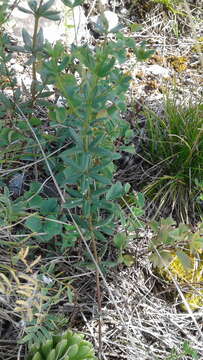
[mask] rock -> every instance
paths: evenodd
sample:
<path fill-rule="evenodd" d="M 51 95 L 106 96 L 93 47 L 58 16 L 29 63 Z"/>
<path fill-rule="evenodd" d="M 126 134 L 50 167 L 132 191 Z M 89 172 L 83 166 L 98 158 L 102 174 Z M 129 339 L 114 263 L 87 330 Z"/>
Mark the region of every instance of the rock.
<path fill-rule="evenodd" d="M 21 65 L 17 63 L 15 63 L 12 65 L 12 69 L 15 71 L 16 75 L 18 73 L 22 73 L 26 70 L 24 70 L 24 66 Z"/>
<path fill-rule="evenodd" d="M 101 5 L 105 6 L 103 7 L 108 7 L 108 0 L 100 0 Z"/>
<path fill-rule="evenodd" d="M 44 38 L 50 42 L 55 43 L 58 39 L 65 41 L 66 45 L 70 45 L 77 40 L 77 42 L 79 45 L 83 37 L 88 36 L 88 31 L 86 27 L 87 19 L 81 6 L 78 6 L 73 9 L 73 11 L 59 1 L 55 1 L 55 5 L 52 10 L 61 11 L 61 21 L 52 21 L 45 18 L 40 18 L 39 28 L 41 26 L 43 29 Z M 11 20 L 9 30 L 16 35 L 20 43 L 22 44 L 22 29 L 25 28 L 31 36 L 33 34 L 34 24 L 34 15 L 24 13 L 17 8 L 15 8 L 11 16 Z M 19 4 L 23 7 L 28 8 L 27 1 L 24 1 Z M 74 24 L 76 29 L 74 29 Z"/>
<path fill-rule="evenodd" d="M 67 8 L 65 10 L 63 22 L 64 22 L 65 34 L 65 36 L 66 44 L 71 45 L 69 44 L 75 43 L 80 44 L 82 39 L 83 38 L 87 39 L 89 35 L 89 33 L 87 29 L 87 19 L 84 12 L 83 8 L 80 6 L 78 6 L 73 9 L 73 11 Z"/>
<path fill-rule="evenodd" d="M 161 77 L 166 78 L 170 77 L 170 71 L 167 69 L 159 65 L 155 64 L 154 65 L 150 65 L 146 70 L 146 73 L 148 73 L 152 74 L 156 76 L 160 76 Z"/>
<path fill-rule="evenodd" d="M 67 104 L 64 103 L 66 102 L 64 98 L 60 96 L 57 101 L 56 106 L 59 107 L 63 107 Z"/>
<path fill-rule="evenodd" d="M 108 24 L 108 30 L 109 32 L 119 24 L 119 20 L 117 14 L 111 11 L 107 10 L 103 12 L 107 20 Z M 100 15 L 96 15 L 98 16 L 93 16 L 89 18 L 90 22 L 91 23 L 92 23 L 95 28 L 95 32 L 96 31 L 96 27 L 100 25 L 101 21 Z"/>

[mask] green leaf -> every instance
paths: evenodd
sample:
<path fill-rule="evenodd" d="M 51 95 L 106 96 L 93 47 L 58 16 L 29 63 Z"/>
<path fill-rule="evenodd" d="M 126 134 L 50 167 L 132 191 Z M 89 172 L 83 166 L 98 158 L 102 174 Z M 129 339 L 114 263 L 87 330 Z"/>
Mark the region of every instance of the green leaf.
<path fill-rule="evenodd" d="M 159 229 L 159 223 L 156 221 L 152 221 L 148 223 L 150 224 L 149 225 L 154 232 L 157 233 L 158 233 Z"/>
<path fill-rule="evenodd" d="M 42 343 L 41 349 L 40 349 L 43 355 L 44 356 L 46 357 L 49 353 L 50 351 L 53 347 L 53 340 L 52 338 L 48 340 L 43 344 Z"/>
<path fill-rule="evenodd" d="M 99 147 L 95 147 L 91 149 L 91 151 L 98 155 L 102 156 L 106 156 L 108 159 L 109 160 L 117 160 L 121 158 L 121 155 L 118 153 L 113 152 L 110 150 L 105 148 Z"/>
<path fill-rule="evenodd" d="M 190 257 L 184 252 L 179 250 L 177 250 L 176 254 L 178 257 L 181 263 L 186 271 L 192 269 L 193 267 L 192 261 Z"/>
<path fill-rule="evenodd" d="M 203 236 L 200 235 L 198 231 L 196 234 L 195 232 L 192 236 L 191 244 L 190 245 L 191 249 L 195 250 L 196 251 L 203 250 Z"/>
<path fill-rule="evenodd" d="M 99 208 L 107 210 L 111 212 L 114 212 L 115 210 L 115 204 L 111 202 L 107 201 L 104 199 L 103 199 L 99 201 Z M 97 206 L 98 208 L 98 205 Z"/>
<path fill-rule="evenodd" d="M 124 192 L 123 186 L 122 185 L 120 181 L 117 182 L 111 186 L 111 187 L 108 191 L 106 195 L 106 200 L 114 200 L 119 198 L 123 196 Z"/>
<path fill-rule="evenodd" d="M 74 161 L 71 159 L 67 157 L 66 159 L 66 163 L 73 169 L 71 169 L 72 173 L 72 176 L 75 172 L 76 174 L 76 175 L 78 174 L 76 173 L 81 174 L 81 169 L 80 164 L 75 161 Z"/>
<path fill-rule="evenodd" d="M 80 189 L 84 197 L 84 195 L 88 192 L 90 187 L 90 183 L 92 183 L 89 177 L 85 174 L 84 174 L 81 179 L 81 189 Z"/>
<path fill-rule="evenodd" d="M 19 344 L 24 344 L 29 342 L 32 338 L 32 334 L 27 334 L 27 335 L 20 339 L 18 341 Z M 41 359 L 42 358 L 38 359 L 41 360 Z"/>
<path fill-rule="evenodd" d="M 103 134 L 101 135 L 96 136 L 96 137 L 89 145 L 89 150 L 90 152 L 97 147 L 98 144 L 101 143 L 104 138 L 105 135 Z"/>
<path fill-rule="evenodd" d="M 58 65 L 58 70 L 59 72 L 65 70 L 69 64 L 70 62 L 70 58 L 69 56 L 65 56 L 60 63 L 59 67 Z"/>
<path fill-rule="evenodd" d="M 91 177 L 101 183 L 107 185 L 111 185 L 111 180 L 108 178 L 104 176 L 100 175 L 96 175 L 92 174 Z"/>
<path fill-rule="evenodd" d="M 127 246 L 129 239 L 126 233 L 124 232 L 120 232 L 122 233 L 118 233 L 114 236 L 113 241 L 114 244 L 116 248 L 120 249 L 120 250 L 125 248 Z"/>
<path fill-rule="evenodd" d="M 32 38 L 30 34 L 29 34 L 25 28 L 23 28 L 22 31 L 22 35 L 24 43 L 26 47 L 31 49 L 32 47 Z"/>
<path fill-rule="evenodd" d="M 124 186 L 125 195 L 126 194 L 129 192 L 129 191 L 131 187 L 132 186 L 128 183 L 127 182 Z"/>
<path fill-rule="evenodd" d="M 54 4 L 55 0 L 50 0 L 45 3 L 42 3 L 44 4 L 40 6 L 40 13 L 41 13 L 48 10 L 53 4 Z"/>
<path fill-rule="evenodd" d="M 96 199 L 105 193 L 106 193 L 106 187 L 102 187 L 102 188 L 96 190 L 92 192 L 92 198 L 94 199 L 95 198 Z"/>
<path fill-rule="evenodd" d="M 67 184 L 76 184 L 78 180 L 82 177 L 82 174 L 73 174 L 73 173 L 72 169 L 68 169 L 68 168 L 63 171 L 63 172 L 66 179 L 65 179 L 64 183 Z"/>
<path fill-rule="evenodd" d="M 135 264 L 135 257 L 133 255 L 127 254 L 125 254 L 121 256 L 122 262 L 127 266 L 131 266 Z"/>
<path fill-rule="evenodd" d="M 92 54 L 92 51 L 87 47 L 80 47 L 79 49 L 78 47 L 76 54 L 80 61 L 88 68 L 92 71 L 93 70 L 95 66 L 95 62 L 94 58 Z"/>
<path fill-rule="evenodd" d="M 57 356 L 56 358 L 56 349 L 52 349 L 49 353 L 47 357 L 46 356 L 46 360 L 56 360 Z"/>
<path fill-rule="evenodd" d="M 143 193 L 139 192 L 138 194 L 137 192 L 137 203 L 140 208 L 144 208 L 145 204 L 145 198 Z"/>
<path fill-rule="evenodd" d="M 113 235 L 115 226 L 112 222 L 112 224 L 101 226 L 99 230 L 104 233 L 110 236 Z"/>
<path fill-rule="evenodd" d="M 85 341 L 81 342 L 81 343 L 79 347 L 78 354 L 79 352 L 80 359 L 93 359 L 93 349 L 89 347 L 91 346 Z"/>
<path fill-rule="evenodd" d="M 139 24 L 135 23 L 131 23 L 130 26 L 131 33 L 132 32 L 136 32 L 142 30 L 143 27 Z"/>
<path fill-rule="evenodd" d="M 83 4 L 84 0 L 74 0 L 76 1 L 72 0 L 61 0 L 64 4 L 66 6 L 70 7 L 72 9 L 77 6 Z"/>
<path fill-rule="evenodd" d="M 57 122 L 62 124 L 63 123 L 64 123 L 67 118 L 67 109 L 63 107 L 59 107 L 55 109 L 56 119 Z"/>
<path fill-rule="evenodd" d="M 64 355 L 67 349 L 67 344 L 68 340 L 66 339 L 61 340 L 57 345 L 56 348 L 56 359 L 61 359 Z"/>
<path fill-rule="evenodd" d="M 145 45 L 143 42 L 140 47 L 135 49 L 134 50 L 136 56 L 138 61 L 143 61 L 147 59 L 152 55 L 154 54 L 154 50 L 146 50 Z"/>
<path fill-rule="evenodd" d="M 33 196 L 29 202 L 29 208 L 35 209 L 39 209 L 41 205 L 44 200 L 40 195 L 35 195 L 34 198 Z"/>
<path fill-rule="evenodd" d="M 33 12 L 23 7 L 19 6 L 17 7 L 18 9 L 19 10 L 25 13 L 29 14 L 33 14 Z"/>
<path fill-rule="evenodd" d="M 29 0 L 28 3 L 28 5 L 33 12 L 36 12 L 38 4 L 37 5 L 37 1 L 33 0 Z"/>
<path fill-rule="evenodd" d="M 35 215 L 32 216 L 26 220 L 25 225 L 34 232 L 42 232 L 42 223 L 39 217 Z"/>
<path fill-rule="evenodd" d="M 41 16 L 50 20 L 57 21 L 59 21 L 61 19 L 60 16 L 60 11 L 53 11 L 49 10 L 51 11 L 47 11 L 42 14 L 40 14 Z"/>
<path fill-rule="evenodd" d="M 79 199 L 83 198 L 83 196 L 82 192 L 69 188 L 67 189 L 68 195 L 69 193 L 72 197 L 77 198 L 81 198 Z"/>
<path fill-rule="evenodd" d="M 56 84 L 57 86 L 61 91 L 64 97 L 67 98 L 70 102 L 72 97 L 75 92 L 75 87 L 76 89 L 77 83 L 75 77 L 71 74 L 66 74 L 66 75 L 62 77 L 60 75 L 56 80 Z M 70 93 L 70 99 L 68 99 L 68 98 Z M 79 98 L 79 103 L 81 103 L 81 101 Z"/>
<path fill-rule="evenodd" d="M 78 200 L 73 200 L 69 201 L 64 204 L 63 203 L 63 207 L 67 209 L 71 209 L 76 207 L 82 205 L 83 201 L 83 199 L 76 199 Z"/>
<path fill-rule="evenodd" d="M 74 360 L 74 358 L 78 352 L 79 346 L 76 344 L 72 344 L 74 345 L 70 345 L 66 353 L 66 357 L 69 359 L 73 358 Z"/>
<path fill-rule="evenodd" d="M 90 160 L 91 158 L 89 153 L 84 152 L 81 157 L 80 162 L 80 164 L 81 172 L 86 173 L 88 169 L 90 162 Z"/>
<path fill-rule="evenodd" d="M 172 226 L 176 224 L 176 223 L 172 217 L 168 217 L 164 219 L 163 217 L 161 220 L 161 225 L 165 225 Z"/>
<path fill-rule="evenodd" d="M 103 160 L 101 164 L 101 165 L 94 166 L 89 172 L 90 177 L 91 175 L 95 175 L 99 172 L 101 172 L 101 170 L 106 169 L 108 165 L 112 163 L 112 161 L 110 160 Z"/>
<path fill-rule="evenodd" d="M 150 259 L 154 266 L 160 268 L 164 267 L 169 265 L 173 258 L 173 257 L 170 252 L 171 251 L 163 250 L 159 250 L 157 254 L 157 252 L 153 252 L 151 256 L 150 254 Z"/>
<path fill-rule="evenodd" d="M 5 108 L 11 108 L 11 102 L 8 97 L 9 96 L 7 96 L 2 93 L 0 93 L 0 101 L 4 103 L 3 104 L 7 107 Z"/>
<path fill-rule="evenodd" d="M 36 41 L 36 45 L 38 49 L 38 50 L 42 48 L 44 44 L 44 41 L 43 30 L 40 26 L 40 29 L 37 34 Z"/>
<path fill-rule="evenodd" d="M 135 149 L 134 145 L 128 146 L 123 145 L 122 147 L 121 145 L 119 149 L 126 152 L 133 154 L 135 154 Z"/>
<path fill-rule="evenodd" d="M 144 214 L 144 210 L 143 210 L 140 208 L 132 206 L 131 209 L 131 210 L 134 215 L 134 216 L 138 217 L 143 215 Z"/>
<path fill-rule="evenodd" d="M 81 149 L 76 146 L 71 147 L 70 149 L 66 150 L 59 155 L 60 159 L 61 157 L 62 159 L 66 164 L 67 157 L 68 159 L 70 155 L 77 154 L 81 153 Z"/>
<path fill-rule="evenodd" d="M 45 216 L 51 214 L 57 214 L 58 210 L 58 206 L 57 199 L 53 198 L 51 198 L 44 200 L 40 205 L 40 213 Z"/>
<path fill-rule="evenodd" d="M 109 71 L 112 69 L 115 63 L 115 58 L 111 58 L 109 62 L 105 61 L 103 64 L 99 64 L 95 70 L 96 75 L 100 77 L 104 77 L 108 75 Z"/>
<path fill-rule="evenodd" d="M 68 234 L 63 234 L 62 237 L 62 249 L 64 249 L 69 248 L 74 246 L 76 241 L 77 241 L 78 236 L 76 234 L 66 233 Z M 61 241 L 60 244 L 61 246 Z"/>
<path fill-rule="evenodd" d="M 91 209 L 90 202 L 86 200 L 83 202 L 83 208 L 82 208 L 84 216 L 87 217 L 89 216 L 91 212 Z"/>
<path fill-rule="evenodd" d="M 32 359 L 33 360 L 42 360 L 42 358 L 40 354 L 40 352 L 36 352 Z M 24 341 L 25 339 L 27 337 L 24 337 Z"/>
<path fill-rule="evenodd" d="M 170 238 L 171 240 L 169 230 L 166 226 L 161 226 L 161 227 L 159 231 L 158 238 L 159 236 L 160 243 L 167 244 L 171 243 L 170 242 Z"/>
<path fill-rule="evenodd" d="M 83 143 L 82 145 L 82 140 L 80 135 L 77 133 L 76 132 L 73 128 L 70 127 L 69 130 L 69 132 L 72 138 L 76 143 L 77 144 L 81 147 L 82 147 Z"/>
<path fill-rule="evenodd" d="M 100 231 L 96 230 L 94 232 L 96 239 L 100 240 L 102 242 L 107 242 L 107 239 Z"/>
<path fill-rule="evenodd" d="M 41 183 L 36 181 L 36 182 L 34 181 L 32 182 L 31 182 L 29 191 L 25 193 L 26 197 L 27 200 L 30 196 L 31 196 L 35 194 L 35 193 L 42 192 Z"/>
<path fill-rule="evenodd" d="M 54 216 L 52 215 L 53 216 L 49 216 L 50 220 L 46 219 L 43 225 L 43 232 L 47 234 L 43 235 L 40 236 L 43 241 L 48 241 L 53 238 L 53 236 L 60 234 L 61 234 L 62 230 L 62 224 L 61 224 L 56 221 L 52 221 L 51 219 L 56 220 Z"/>
<path fill-rule="evenodd" d="M 34 127 L 35 126 L 40 126 L 42 123 L 41 119 L 35 117 L 31 117 L 30 121 L 29 119 L 30 125 Z"/>

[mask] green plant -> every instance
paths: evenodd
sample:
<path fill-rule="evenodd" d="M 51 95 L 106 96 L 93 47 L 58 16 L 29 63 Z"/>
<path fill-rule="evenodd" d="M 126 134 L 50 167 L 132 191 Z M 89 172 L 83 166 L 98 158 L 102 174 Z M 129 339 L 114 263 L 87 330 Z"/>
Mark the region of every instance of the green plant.
<path fill-rule="evenodd" d="M 39 211 L 25 222 L 25 226 L 37 234 L 41 232 L 46 234 L 41 236 L 36 235 L 38 239 L 48 241 L 56 235 L 60 235 L 64 225 L 70 217 L 69 210 L 73 211 L 73 218 L 81 228 L 87 239 L 97 239 L 101 241 L 106 241 L 106 237 L 113 234 L 115 226 L 115 221 L 119 216 L 119 206 L 114 202 L 128 190 L 119 182 L 113 182 L 114 166 L 113 161 L 120 157 L 115 148 L 115 140 L 120 136 L 130 139 L 133 134 L 128 124 L 120 116 L 120 111 L 126 110 L 125 95 L 129 85 L 130 76 L 115 67 L 116 62 L 123 63 L 127 59 L 126 48 L 131 47 L 139 60 L 145 60 L 153 52 L 145 50 L 144 43 L 137 49 L 133 39 L 124 37 L 121 33 L 117 33 L 115 41 L 108 41 L 108 26 L 105 18 L 101 13 L 101 23 L 99 31 L 104 33 L 105 37 L 103 45 L 91 50 L 86 46 L 82 47 L 73 46 L 69 54 L 59 41 L 53 46 L 43 40 L 43 29 L 38 30 L 40 16 L 53 20 L 59 19 L 59 13 L 49 9 L 54 4 L 53 0 L 46 2 L 42 0 L 38 4 L 33 1 L 28 1 L 29 9 L 19 6 L 19 10 L 33 15 L 35 19 L 33 37 L 24 28 L 22 32 L 24 47 L 10 47 L 11 51 L 25 52 L 29 58 L 27 64 L 32 66 L 31 100 L 24 102 L 20 100 L 16 103 L 15 96 L 11 99 L 4 95 L 2 99 L 3 111 L 13 110 L 16 131 L 22 139 L 12 138 L 10 123 L 5 129 L 2 122 L 2 138 L 6 145 L 10 148 L 10 139 L 23 143 L 24 149 L 20 148 L 24 153 L 24 159 L 28 160 L 40 156 L 40 150 L 48 168 L 44 169 L 45 173 L 51 173 L 52 178 L 66 193 L 66 197 L 61 199 L 64 204 L 60 208 L 57 199 L 44 199 L 39 193 L 37 187 L 33 185 L 25 196 L 19 200 L 26 202 L 29 209 Z M 55 130 L 53 135 L 46 134 L 40 129 L 41 121 L 32 115 L 36 104 L 47 105 L 50 109 L 49 116 L 50 128 Z M 41 100 L 50 95 L 46 87 L 53 83 L 66 103 L 65 107 L 59 108 Z M 45 152 L 59 144 L 63 147 L 67 139 L 70 143 L 67 149 L 58 156 L 51 156 L 49 160 Z M 74 2 L 64 1 L 64 4 L 72 8 L 82 2 Z M 37 71 L 41 76 L 41 80 L 37 81 L 36 76 Z M 16 118 L 16 113 L 21 116 L 20 122 Z M 31 139 L 27 139 L 30 130 L 32 134 Z M 35 152 L 38 143 L 39 151 Z M 17 90 L 14 85 L 14 95 Z M 20 203 L 18 198 L 16 204 Z M 75 239 L 75 228 L 73 234 Z M 28 115 L 27 119 L 24 114 Z"/>
<path fill-rule="evenodd" d="M 201 183 L 203 176 L 203 132 L 202 121 L 203 109 L 202 105 L 190 106 L 187 108 L 175 104 L 177 103 L 167 100 L 163 116 L 157 116 L 153 111 L 145 111 L 146 119 L 146 140 L 142 144 L 142 155 L 147 162 L 148 169 L 147 173 L 149 180 L 143 184 L 142 189 L 148 198 L 152 199 L 157 205 L 157 214 L 161 212 L 174 214 L 178 221 L 185 221 L 194 220 L 195 214 L 201 213 L 201 209 L 197 201 L 199 194 L 199 189 L 196 184 L 197 181 Z"/>
<path fill-rule="evenodd" d="M 17 169 L 18 160 L 32 162 L 37 173 L 38 182 L 33 182 L 34 174 L 29 172 L 30 183 L 28 191 L 23 194 L 19 191 L 15 200 L 8 194 L 9 202 L 17 206 L 22 203 L 28 213 L 25 219 L 20 218 L 18 229 L 14 226 L 12 218 L 11 223 L 14 232 L 19 233 L 23 227 L 27 229 L 33 240 L 29 239 L 29 244 L 47 242 L 53 246 L 53 242 L 60 246 L 62 251 L 82 239 L 88 245 L 89 256 L 84 254 L 85 259 L 95 260 L 99 312 L 101 309 L 99 277 L 99 270 L 109 241 L 116 231 L 117 223 L 123 215 L 120 205 L 116 203 L 129 189 L 129 185 L 114 181 L 115 160 L 120 158 L 115 141 L 119 137 L 125 138 L 127 146 L 133 134 L 129 125 L 119 114 L 126 109 L 126 95 L 131 77 L 119 68 L 127 59 L 127 48 L 131 48 L 139 61 L 147 59 L 153 51 L 146 50 L 144 42 L 137 48 L 133 39 L 126 37 L 115 29 L 115 41 L 108 39 L 108 25 L 105 17 L 102 13 L 99 30 L 104 36 L 103 43 L 93 49 L 86 46 L 73 46 L 69 51 L 58 41 L 54 46 L 44 41 L 43 29 L 39 28 L 39 19 L 43 17 L 53 20 L 59 19 L 59 13 L 50 9 L 54 1 L 28 1 L 28 8 L 19 7 L 20 11 L 34 15 L 34 30 L 31 36 L 24 28 L 22 32 L 24 46 L 9 47 L 11 57 L 13 51 L 23 52 L 29 58 L 26 64 L 32 68 L 32 83 L 25 100 L 22 91 L 18 89 L 14 80 L 11 96 L 1 93 L 1 122 L 2 148 L 6 145 L 7 149 L 3 154 L 2 162 L 6 171 L 9 163 Z M 44 327 L 44 321 L 49 320 L 49 303 L 46 291 L 40 287 L 40 281 L 36 280 L 34 287 L 35 298 L 31 288 L 27 286 L 34 303 L 33 313 L 24 329 L 25 335 L 21 342 L 37 342 L 37 338 L 47 337 L 54 329 Z M 48 101 L 48 96 L 54 93 L 49 91 L 49 85 L 54 85 L 58 95 L 63 98 L 64 106 L 60 108 Z M 48 109 L 48 128 L 45 132 L 43 122 L 36 114 L 36 108 L 40 104 Z M 43 190 L 48 176 L 56 189 L 56 196 L 48 197 Z M 20 300 L 18 311 L 27 314 L 29 300 L 24 293 L 25 299 Z M 6 72 L 10 71 L 9 62 L 5 54 L 6 47 L 3 43 L 1 60 Z M 64 0 L 63 4 L 74 7 L 83 1 L 71 2 Z M 13 178 L 10 189 L 15 191 Z M 48 360 L 56 352 L 53 348 Z M 43 318 L 44 305 L 47 310 Z M 8 75 L 13 79 L 13 71 Z M 26 164 L 23 168 L 26 177 Z M 34 359 L 38 358 L 40 354 L 34 355 Z M 11 152 L 8 151 L 12 145 L 14 146 Z M 37 73 L 42 77 L 37 80 Z M 74 349 L 76 355 L 77 345 Z"/>
<path fill-rule="evenodd" d="M 39 210 L 39 214 L 35 214 L 26 221 L 25 225 L 34 232 L 46 232 L 40 239 L 49 240 L 55 235 L 60 235 L 63 225 L 67 223 L 66 213 L 70 218 L 70 209 L 72 213 L 72 218 L 85 234 L 85 238 L 89 240 L 106 242 L 106 236 L 113 235 L 116 220 L 119 216 L 120 208 L 114 203 L 129 189 L 118 182 L 114 183 L 113 179 L 114 167 L 113 161 L 121 157 L 115 150 L 115 139 L 120 136 L 129 138 L 133 135 L 128 124 L 120 116 L 120 111 L 126 109 L 125 94 L 129 85 L 130 76 L 115 67 L 116 61 L 123 63 L 126 59 L 126 47 L 131 47 L 140 61 L 145 59 L 152 53 L 145 50 L 144 44 L 137 48 L 133 40 L 125 37 L 119 32 L 116 36 L 118 41 L 107 41 L 108 30 L 105 17 L 102 18 L 100 29 L 106 35 L 102 47 L 96 47 L 95 52 L 86 47 L 73 47 L 69 55 L 59 41 L 53 46 L 42 41 L 42 30 L 38 33 L 37 27 L 40 16 L 49 17 L 46 12 L 49 4 L 37 7 L 28 2 L 31 10 L 20 8 L 21 11 L 32 13 L 35 17 L 35 29 L 33 38 L 23 29 L 24 49 L 17 47 L 18 51 L 25 50 L 31 54 L 31 61 L 33 68 L 33 80 L 36 86 L 32 87 L 32 94 L 31 109 L 43 92 L 43 86 L 53 84 L 57 87 L 59 92 L 66 102 L 66 107 L 61 108 L 50 106 L 50 126 L 56 130 L 56 135 L 52 137 L 50 141 L 58 140 L 63 132 L 63 141 L 71 140 L 72 144 L 58 157 L 51 157 L 51 168 L 55 170 L 56 181 L 65 191 L 67 195 L 60 211 L 56 199 L 43 199 L 39 194 L 31 196 L 31 200 L 27 201 L 29 208 Z M 37 69 L 41 76 L 42 82 L 38 91 L 38 85 L 35 81 L 36 62 L 38 64 Z M 27 122 L 28 126 L 40 141 L 43 135 L 33 129 L 30 118 Z M 62 222 L 56 222 L 61 212 Z M 76 71 L 79 76 L 80 81 L 77 80 Z M 36 48 L 36 41 L 40 42 Z M 65 6 L 70 4 L 64 1 Z M 75 239 L 75 228 L 73 235 Z M 47 218 L 40 218 L 40 215 Z"/>
<path fill-rule="evenodd" d="M 13 223 L 18 221 L 23 218 L 27 215 L 25 208 L 25 204 L 24 203 L 19 201 L 17 205 L 10 199 L 9 192 L 7 188 L 4 188 L 4 193 L 0 195 L 0 226 L 7 226 L 12 224 Z"/>
<path fill-rule="evenodd" d="M 24 28 L 22 34 L 23 36 L 24 46 L 13 46 L 8 35 L 1 24 L 6 21 L 7 12 L 2 10 L 1 15 L 5 14 L 4 19 L 0 23 L 0 83 L 1 87 L 0 96 L 0 138 L 1 162 L 6 168 L 11 164 L 13 169 L 19 166 L 19 161 L 36 160 L 39 156 L 38 148 L 34 140 L 30 135 L 30 129 L 28 125 L 22 118 L 20 111 L 29 116 L 29 123 L 34 129 L 42 124 L 41 120 L 31 115 L 35 110 L 35 105 L 44 106 L 50 103 L 46 99 L 52 92 L 41 82 L 36 80 L 37 68 L 37 58 L 41 53 L 45 43 L 42 29 L 38 30 L 39 21 L 40 17 L 45 17 L 54 20 L 60 19 L 58 13 L 48 9 L 54 4 L 54 0 L 46 3 L 33 1 L 28 2 L 30 9 L 18 8 L 28 14 L 35 14 L 35 22 L 33 36 L 32 38 Z M 32 83 L 30 89 L 18 85 L 15 72 L 10 62 L 15 51 L 23 52 L 28 59 L 26 65 L 32 65 Z M 49 146 L 51 136 L 47 135 L 42 131 L 38 133 L 42 146 Z M 6 6 L 3 1 L 3 6 L 7 8 L 8 4 Z M 7 91 L 9 88 L 9 96 Z"/>
<path fill-rule="evenodd" d="M 9 5 L 9 0 L 2 0 L 0 6 L 0 28 L 2 32 L 2 26 L 6 21 L 8 13 L 9 7 L 10 3 Z"/>
<path fill-rule="evenodd" d="M 53 272 L 53 267 L 47 271 L 44 270 L 37 273 L 33 270 L 41 260 L 41 256 L 39 256 L 31 262 L 27 259 L 29 254 L 29 248 L 22 248 L 18 253 L 11 257 L 12 267 L 2 263 L 0 263 L 0 277 L 1 281 L 0 286 L 0 295 L 9 302 L 12 300 L 10 310 L 20 318 L 20 324 L 23 331 L 23 335 L 17 343 L 23 344 L 26 343 L 30 346 L 34 344 L 38 345 L 50 338 L 51 334 L 60 329 L 65 325 L 67 326 L 68 319 L 61 314 L 56 314 L 52 311 L 52 307 L 58 304 L 64 296 L 68 298 L 70 303 L 72 300 L 72 294 L 69 282 L 66 284 L 54 277 Z M 25 266 L 25 270 L 20 272 L 15 271 L 19 262 Z"/>
<path fill-rule="evenodd" d="M 84 340 L 84 334 L 74 333 L 70 330 L 61 335 L 57 335 L 52 337 L 44 343 L 37 346 L 32 347 L 28 356 L 27 360 L 58 360 L 62 359 L 67 360 L 96 360 L 92 344 L 88 341 Z"/>
<path fill-rule="evenodd" d="M 185 12 L 180 10 L 180 5 L 183 5 L 183 0 L 151 0 L 147 1 L 137 0 L 132 0 L 128 10 L 130 13 L 132 9 L 136 9 L 139 13 L 139 17 L 143 18 L 155 8 L 156 4 L 158 4 L 163 8 L 164 12 L 168 14 L 172 14 L 179 17 L 185 15 Z"/>
<path fill-rule="evenodd" d="M 119 232 L 114 235 L 113 240 L 114 245 L 118 250 L 118 258 L 117 263 L 123 263 L 128 266 L 133 265 L 135 261 L 135 257 L 132 255 L 125 252 L 131 239 L 134 239 L 136 230 L 144 227 L 144 225 L 140 219 L 145 213 L 144 209 L 145 201 L 144 197 L 142 193 L 137 193 L 131 192 L 122 197 L 120 202 L 122 207 L 129 213 L 127 216 L 121 212 L 121 216 L 120 218 L 121 224 L 123 231 Z"/>
<path fill-rule="evenodd" d="M 200 359 L 200 355 L 198 355 L 198 352 L 194 349 L 192 347 L 187 341 L 185 341 L 182 346 L 182 349 L 179 351 L 175 350 L 177 349 L 172 350 L 170 355 L 165 358 L 165 360 L 181 360 L 184 358 L 182 357 L 189 356 L 191 360 L 192 359 L 196 360 Z"/>
<path fill-rule="evenodd" d="M 198 181 L 196 178 L 195 180 L 195 184 L 197 187 L 198 190 L 199 188 L 199 193 L 197 199 L 200 203 L 201 204 L 203 200 L 203 181 Z"/>
<path fill-rule="evenodd" d="M 187 270 L 191 268 L 191 262 L 187 254 L 189 249 L 190 254 L 193 255 L 200 253 L 201 255 L 203 248 L 203 238 L 202 233 L 203 223 L 201 222 L 196 226 L 196 230 L 193 232 L 190 226 L 182 223 L 181 222 L 177 228 L 175 221 L 171 218 L 166 218 L 159 221 L 153 221 L 149 223 L 150 228 L 155 232 L 149 245 L 149 250 L 152 251 L 151 260 L 155 266 L 159 266 L 162 267 L 169 264 L 174 256 L 174 254 L 178 256 L 180 261 L 185 269 Z M 160 252 L 157 255 L 156 249 Z"/>
<path fill-rule="evenodd" d="M 183 15 L 185 14 L 177 9 L 178 5 L 179 5 L 184 2 L 182 1 L 184 0 L 150 0 L 154 3 L 162 4 L 166 9 L 174 14 Z"/>
<path fill-rule="evenodd" d="M 202 254 L 203 250 L 203 234 L 202 236 L 203 223 L 199 223 L 195 230 L 192 231 L 189 225 L 181 224 L 177 227 L 175 227 L 174 219 L 169 218 L 163 219 L 159 222 L 154 221 L 149 224 L 154 233 L 148 249 L 151 251 L 150 259 L 155 267 L 157 268 L 159 273 L 166 279 L 171 281 L 173 276 L 181 285 L 186 284 L 192 287 L 192 290 L 188 290 L 185 295 L 185 297 L 192 310 L 195 310 L 202 306 L 203 301 L 202 298 L 202 289 L 198 287 L 202 280 L 203 260 Z M 185 310 L 185 305 L 182 306 Z"/>

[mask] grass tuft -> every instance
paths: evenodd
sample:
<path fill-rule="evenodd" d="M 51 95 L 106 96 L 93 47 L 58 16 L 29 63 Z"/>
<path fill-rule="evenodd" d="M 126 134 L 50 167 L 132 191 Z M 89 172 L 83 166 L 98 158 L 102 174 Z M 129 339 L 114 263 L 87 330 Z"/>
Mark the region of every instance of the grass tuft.
<path fill-rule="evenodd" d="M 199 189 L 196 185 L 197 182 L 201 182 L 203 178 L 203 105 L 192 105 L 187 108 L 176 104 L 175 101 L 167 100 L 165 105 L 164 116 L 157 116 L 154 112 L 150 111 L 145 112 L 146 119 L 146 135 L 147 141 L 142 145 L 143 156 L 147 162 L 152 164 L 153 169 L 156 169 L 156 173 L 144 187 L 144 193 L 153 200 L 153 202 L 159 203 L 158 208 L 159 211 L 167 210 L 171 214 L 175 215 L 178 221 L 184 221 L 188 222 L 194 214 L 194 212 L 200 213 L 201 210 L 197 200 L 199 195 Z"/>

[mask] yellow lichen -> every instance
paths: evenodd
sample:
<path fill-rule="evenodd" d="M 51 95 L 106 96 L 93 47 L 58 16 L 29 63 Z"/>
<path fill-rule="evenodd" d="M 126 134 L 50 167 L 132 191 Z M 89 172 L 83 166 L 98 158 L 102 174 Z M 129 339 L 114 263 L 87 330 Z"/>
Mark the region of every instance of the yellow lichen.
<path fill-rule="evenodd" d="M 198 293 L 187 293 L 185 296 L 186 299 L 192 310 L 197 310 L 201 307 L 203 306 L 203 290 L 199 290 Z M 183 303 L 182 307 L 185 311 L 187 309 Z"/>
<path fill-rule="evenodd" d="M 186 285 L 189 289 L 185 296 L 186 299 L 192 310 L 196 310 L 203 306 L 203 286 L 199 286 L 203 281 L 203 259 L 202 255 L 198 260 L 194 255 L 188 254 L 192 264 L 192 268 L 188 269 L 185 269 L 177 255 L 174 254 L 173 260 L 171 262 L 168 267 L 169 272 L 165 269 L 161 271 L 161 275 L 170 281 L 172 281 L 172 275 L 180 285 Z M 186 310 L 185 306 L 186 305 L 182 304 L 182 309 Z"/>
<path fill-rule="evenodd" d="M 198 53 L 202 53 L 203 51 L 203 37 L 200 37 L 196 39 L 198 41 L 193 45 L 192 50 L 193 51 Z"/>
<path fill-rule="evenodd" d="M 175 71 L 180 72 L 181 72 L 187 69 L 187 58 L 184 56 L 169 56 L 167 59 L 172 67 L 173 67 Z"/>

